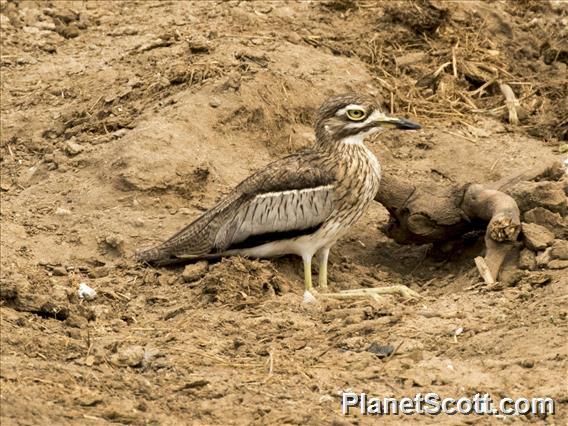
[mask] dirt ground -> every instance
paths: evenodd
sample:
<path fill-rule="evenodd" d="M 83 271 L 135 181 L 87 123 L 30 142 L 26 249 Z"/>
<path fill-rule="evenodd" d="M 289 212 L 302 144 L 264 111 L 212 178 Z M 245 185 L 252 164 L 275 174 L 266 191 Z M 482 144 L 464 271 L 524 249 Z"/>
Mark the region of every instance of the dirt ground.
<path fill-rule="evenodd" d="M 399 246 L 381 232 L 389 213 L 377 203 L 331 252 L 330 283 L 333 289 L 405 284 L 423 296 L 408 302 L 395 295 L 377 301 L 320 301 L 314 305 L 302 305 L 302 264 L 296 257 L 270 260 L 224 259 L 193 277 L 182 278 L 183 266 L 155 269 L 134 264 L 133 251 L 161 241 L 213 204 L 236 183 L 272 159 L 311 144 L 314 110 L 328 95 L 354 89 L 381 97 L 387 110 L 423 124 L 421 132 L 382 133 L 368 143 L 387 171 L 432 185 L 491 181 L 548 161 L 565 159 L 568 119 L 567 45 L 568 7 L 561 2 L 367 2 L 351 0 L 254 2 L 236 1 L 41 2 L 0 0 L 1 48 L 1 373 L 0 412 L 2 425 L 63 424 L 270 424 L 369 424 L 379 419 L 340 415 L 341 391 L 400 397 L 430 392 L 454 398 L 482 393 L 500 397 L 553 397 L 558 411 L 552 416 L 418 416 L 381 418 L 387 422 L 462 424 L 521 423 L 566 424 L 568 415 L 566 262 L 519 272 L 514 258 L 507 264 L 507 282 L 491 291 L 483 286 L 472 259 L 483 249 L 479 240 L 466 251 L 433 257 L 429 246 Z M 505 102 L 496 82 L 509 83 L 524 109 L 519 126 L 507 123 Z M 80 282 L 98 291 L 93 301 L 77 297 Z M 567 201 L 561 198 L 553 213 L 566 226 Z M 368 348 L 390 345 L 391 356 L 380 357 Z M 556 230 L 556 240 L 566 239 L 565 229 Z"/>

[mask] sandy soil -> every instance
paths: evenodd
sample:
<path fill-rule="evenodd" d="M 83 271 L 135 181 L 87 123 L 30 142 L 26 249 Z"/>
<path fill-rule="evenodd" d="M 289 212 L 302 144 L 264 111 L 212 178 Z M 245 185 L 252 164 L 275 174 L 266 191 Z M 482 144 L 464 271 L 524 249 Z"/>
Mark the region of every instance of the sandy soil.
<path fill-rule="evenodd" d="M 387 170 L 432 185 L 491 181 L 556 158 L 563 161 L 568 127 L 566 66 L 568 7 L 560 2 L 441 3 L 424 1 L 379 3 L 336 0 L 321 2 L 48 2 L 0 0 L 2 48 L 1 126 L 1 415 L 2 425 L 61 424 L 369 424 L 376 419 L 340 415 L 340 393 L 348 389 L 380 396 L 410 396 L 431 391 L 450 398 L 489 392 L 494 397 L 553 397 L 557 403 L 555 416 L 383 418 L 388 422 L 462 424 L 528 422 L 565 425 L 567 418 L 566 270 L 546 268 L 520 272 L 511 258 L 506 283 L 490 292 L 481 283 L 472 259 L 483 248 L 479 240 L 467 250 L 440 258 L 431 256 L 429 246 L 398 246 L 381 232 L 389 213 L 377 203 L 332 251 L 329 283 L 335 289 L 404 284 L 424 296 L 415 302 L 388 295 L 377 301 L 301 303 L 303 290 L 301 264 L 296 258 L 257 261 L 234 258 L 211 264 L 195 280 L 185 281 L 180 267 L 154 269 L 134 264 L 131 253 L 167 237 L 213 203 L 249 173 L 274 158 L 311 144 L 314 110 L 327 95 L 347 90 L 367 91 L 383 99 L 387 109 L 422 123 L 421 132 L 382 134 L 368 143 Z M 525 110 L 518 127 L 506 123 L 503 97 L 492 80 L 509 82 Z M 79 299 L 76 289 L 82 281 L 98 291 L 95 300 Z M 373 343 L 397 349 L 393 356 L 382 358 L 368 350 Z M 560 200 L 556 213 L 566 216 L 566 200 Z"/>

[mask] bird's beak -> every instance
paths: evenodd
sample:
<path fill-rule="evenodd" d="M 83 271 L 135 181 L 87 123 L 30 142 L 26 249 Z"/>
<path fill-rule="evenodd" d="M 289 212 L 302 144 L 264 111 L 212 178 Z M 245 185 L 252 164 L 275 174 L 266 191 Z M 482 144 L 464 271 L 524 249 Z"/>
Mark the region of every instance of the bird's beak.
<path fill-rule="evenodd" d="M 402 118 L 383 116 L 378 121 L 380 126 L 387 128 L 405 130 L 410 130 L 421 129 L 420 125 L 409 120 Z"/>

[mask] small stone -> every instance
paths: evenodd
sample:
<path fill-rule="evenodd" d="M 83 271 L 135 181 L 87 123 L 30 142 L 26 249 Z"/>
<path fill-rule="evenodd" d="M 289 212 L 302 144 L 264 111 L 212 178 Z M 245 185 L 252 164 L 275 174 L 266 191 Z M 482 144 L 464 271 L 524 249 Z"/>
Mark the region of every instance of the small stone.
<path fill-rule="evenodd" d="M 139 77 L 135 76 L 128 80 L 127 85 L 132 88 L 137 88 L 142 86 L 143 84 L 143 82 Z M 122 130 L 126 130 L 124 129 L 119 129 Z"/>
<path fill-rule="evenodd" d="M 127 129 L 119 129 L 112 133 L 112 137 L 115 139 L 117 139 L 121 138 L 126 135 L 127 131 Z"/>
<path fill-rule="evenodd" d="M 203 277 L 207 273 L 208 269 L 208 261 L 200 261 L 194 264 L 190 264 L 186 265 L 184 270 L 182 274 L 183 280 L 187 283 L 196 281 Z"/>
<path fill-rule="evenodd" d="M 221 104 L 221 102 L 216 98 L 212 98 L 209 103 L 209 104 L 212 108 L 216 108 L 220 106 Z"/>
<path fill-rule="evenodd" d="M 119 36 L 124 35 L 128 36 L 137 35 L 139 31 L 133 26 L 127 26 L 118 29 L 114 31 L 111 35 Z"/>
<path fill-rule="evenodd" d="M 133 220 L 133 225 L 137 227 L 142 227 L 144 226 L 144 222 L 143 219 L 139 218 L 137 218 Z"/>
<path fill-rule="evenodd" d="M 56 32 L 63 37 L 67 39 L 75 38 L 79 36 L 80 32 L 78 27 L 76 24 L 72 23 L 73 24 L 66 25 L 62 25 L 56 26 L 55 31 Z"/>
<path fill-rule="evenodd" d="M 164 285 L 169 285 L 170 279 L 167 275 L 160 275 L 157 280 L 159 285 L 166 286 Z"/>
<path fill-rule="evenodd" d="M 267 4 L 263 5 L 261 4 L 256 10 L 261 13 L 266 14 L 270 13 L 273 9 L 273 8 L 271 5 Z"/>
<path fill-rule="evenodd" d="M 11 27 L 10 19 L 5 15 L 4 14 L 0 14 L 0 28 L 5 29 Z"/>
<path fill-rule="evenodd" d="M 79 298 L 87 300 L 94 300 L 97 294 L 96 290 L 92 288 L 85 283 L 80 283 L 78 291 L 78 294 Z"/>
<path fill-rule="evenodd" d="M 563 269 L 568 268 L 568 260 L 565 260 L 555 259 L 548 262 L 547 267 L 550 269 Z"/>
<path fill-rule="evenodd" d="M 67 153 L 72 156 L 78 155 L 80 153 L 84 150 L 84 147 L 77 143 L 71 140 L 70 140 L 65 143 L 65 147 L 64 148 Z"/>
<path fill-rule="evenodd" d="M 66 331 L 66 335 L 71 338 L 77 340 L 82 340 L 82 336 L 80 330 L 79 330 L 72 328 Z"/>
<path fill-rule="evenodd" d="M 558 240 L 558 239 L 553 242 L 551 246 L 551 250 L 550 254 L 553 259 L 568 260 L 568 241 L 564 240 Z"/>
<path fill-rule="evenodd" d="M 56 209 L 55 214 L 58 216 L 66 216 L 71 215 L 71 211 L 67 209 L 59 207 L 59 208 Z"/>
<path fill-rule="evenodd" d="M 552 259 L 550 254 L 551 250 L 552 249 L 548 248 L 545 251 L 541 252 L 536 256 L 536 260 L 537 266 L 542 267 L 546 267 L 548 264 Z"/>
<path fill-rule="evenodd" d="M 524 270 L 536 270 L 536 257 L 534 252 L 530 250 L 525 248 L 520 252 L 519 256 L 518 267 Z"/>
<path fill-rule="evenodd" d="M 208 53 L 213 50 L 211 42 L 204 38 L 205 37 L 195 35 L 190 39 L 188 41 L 188 48 L 191 54 L 201 54 Z"/>
<path fill-rule="evenodd" d="M 291 43 L 297 45 L 301 43 L 303 39 L 302 38 L 301 36 L 294 32 L 291 33 L 285 36 L 285 39 Z"/>
<path fill-rule="evenodd" d="M 37 63 L 37 61 L 35 59 L 26 57 L 19 57 L 17 58 L 16 59 L 16 64 L 20 65 L 33 64 Z"/>
<path fill-rule="evenodd" d="M 53 267 L 52 270 L 53 275 L 58 276 L 67 276 L 67 271 L 65 267 L 61 266 L 55 266 L 57 267 Z"/>
<path fill-rule="evenodd" d="M 568 234 L 568 225 L 559 213 L 555 213 L 542 207 L 536 207 L 524 213 L 524 221 L 528 223 L 535 223 L 545 227 L 554 233 L 557 238 L 565 238 Z"/>
<path fill-rule="evenodd" d="M 537 224 L 531 223 L 522 223 L 522 229 L 523 237 L 525 244 L 528 248 L 536 251 L 543 250 L 550 245 L 551 245 L 554 240 L 554 234 L 543 226 Z"/>
<path fill-rule="evenodd" d="M 43 21 L 39 21 L 41 22 L 37 22 L 34 26 L 40 29 L 41 30 L 50 31 L 54 31 L 56 27 L 56 26 L 53 22 Z"/>
<path fill-rule="evenodd" d="M 372 342 L 367 351 L 373 353 L 379 357 L 380 358 L 384 358 L 388 357 L 392 355 L 394 351 L 394 347 L 391 345 L 382 345 L 376 342 Z"/>
<path fill-rule="evenodd" d="M 119 235 L 110 235 L 105 238 L 105 240 L 106 244 L 111 247 L 114 248 L 120 248 L 124 242 L 124 239 Z"/>
<path fill-rule="evenodd" d="M 520 361 L 519 364 L 521 367 L 529 369 L 534 367 L 534 361 L 530 360 L 522 360 L 524 361 Z"/>
<path fill-rule="evenodd" d="M 40 49 L 48 53 L 56 53 L 57 51 L 57 49 L 55 45 L 49 44 L 46 43 L 39 46 Z"/>
<path fill-rule="evenodd" d="M 132 345 L 124 348 L 120 350 L 115 354 L 111 356 L 111 362 L 118 366 L 139 367 L 143 364 L 145 356 L 145 351 L 143 347 L 138 345 Z"/>

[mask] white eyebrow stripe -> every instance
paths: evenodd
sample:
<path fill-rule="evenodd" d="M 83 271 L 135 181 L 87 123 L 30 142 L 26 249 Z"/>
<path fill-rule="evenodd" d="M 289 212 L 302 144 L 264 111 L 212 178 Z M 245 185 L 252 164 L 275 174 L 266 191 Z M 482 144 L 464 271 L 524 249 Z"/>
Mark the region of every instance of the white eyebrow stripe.
<path fill-rule="evenodd" d="M 365 123 L 367 123 L 371 121 L 375 121 L 381 119 L 385 119 L 385 114 L 381 111 L 377 109 L 365 120 Z"/>
<path fill-rule="evenodd" d="M 356 104 L 350 104 L 345 107 L 337 111 L 335 115 L 337 116 L 341 116 L 346 114 L 347 110 L 352 109 L 362 109 L 365 111 L 367 110 L 360 105 Z"/>

